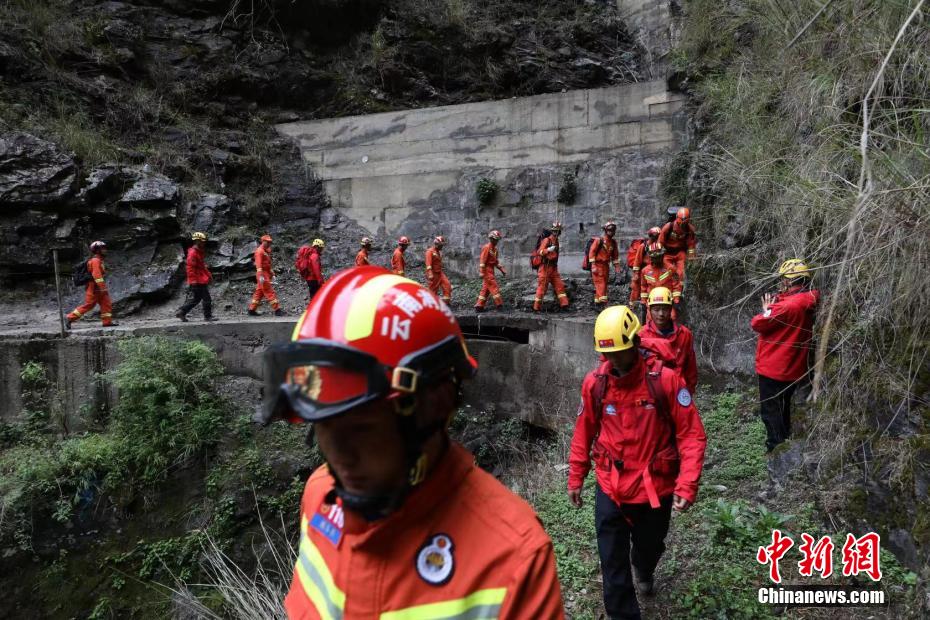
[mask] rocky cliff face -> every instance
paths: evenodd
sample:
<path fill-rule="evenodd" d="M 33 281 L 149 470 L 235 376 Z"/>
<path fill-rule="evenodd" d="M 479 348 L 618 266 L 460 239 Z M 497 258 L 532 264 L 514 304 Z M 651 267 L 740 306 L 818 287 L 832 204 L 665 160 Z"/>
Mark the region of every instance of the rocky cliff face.
<path fill-rule="evenodd" d="M 515 1 L 429 4 L 412 0 L 312 0 L 295 4 L 276 0 L 247 4 L 232 0 L 126 2 L 83 0 L 32 3 L 15 0 L 0 10 L 0 182 L 0 276 L 15 299 L 48 295 L 52 272 L 51 249 L 59 248 L 64 270 L 85 255 L 88 242 L 101 237 L 110 245 L 111 288 L 121 314 L 171 296 L 182 280 L 183 243 L 193 229 L 209 232 L 212 265 L 221 275 L 248 277 L 250 251 L 257 236 L 267 231 L 280 237 L 287 260 L 295 246 L 320 233 L 320 216 L 329 203 L 320 185 L 307 174 L 293 146 L 272 131 L 272 123 L 610 84 L 639 78 L 639 55 L 610 2 L 571 3 Z M 336 242 L 326 258 L 333 266 L 350 261 L 357 230 L 329 210 L 324 230 Z"/>

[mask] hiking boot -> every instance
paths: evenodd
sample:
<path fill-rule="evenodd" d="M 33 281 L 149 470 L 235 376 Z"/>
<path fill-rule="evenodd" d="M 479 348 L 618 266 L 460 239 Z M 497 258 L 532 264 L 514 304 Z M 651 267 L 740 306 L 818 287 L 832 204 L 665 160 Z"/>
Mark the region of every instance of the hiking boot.
<path fill-rule="evenodd" d="M 212 316 L 208 316 L 210 317 L 204 317 L 204 321 L 207 322 L 214 322 L 218 321 L 218 319 Z"/>
<path fill-rule="evenodd" d="M 633 565 L 632 570 L 635 584 L 638 588 L 639 592 L 645 596 L 653 596 L 655 593 L 654 576 L 650 576 L 647 578 L 641 574 L 637 568 Z"/>
<path fill-rule="evenodd" d="M 181 313 L 182 312 L 177 312 L 175 315 L 176 318 L 183 322 L 187 322 L 188 321 L 185 314 Z"/>
<path fill-rule="evenodd" d="M 253 309 L 249 309 L 247 313 L 250 316 L 261 316 L 257 311 Z"/>
<path fill-rule="evenodd" d="M 559 311 L 562 312 L 569 312 L 570 310 L 570 306 L 562 306 L 564 307 L 560 307 Z"/>
<path fill-rule="evenodd" d="M 283 310 L 279 308 L 280 309 L 275 310 L 273 314 L 278 317 L 286 316 L 286 314 Z"/>
<path fill-rule="evenodd" d="M 107 328 L 112 327 L 116 327 L 120 325 L 120 324 L 116 322 L 112 322 L 112 323 L 106 325 L 102 325 L 102 327 Z"/>
<path fill-rule="evenodd" d="M 67 330 L 71 330 L 72 326 L 72 322 L 71 320 L 66 318 L 65 321 L 65 329 Z"/>
<path fill-rule="evenodd" d="M 480 306 L 475 306 L 474 309 L 476 313 L 481 313 L 485 311 L 485 308 Z"/>

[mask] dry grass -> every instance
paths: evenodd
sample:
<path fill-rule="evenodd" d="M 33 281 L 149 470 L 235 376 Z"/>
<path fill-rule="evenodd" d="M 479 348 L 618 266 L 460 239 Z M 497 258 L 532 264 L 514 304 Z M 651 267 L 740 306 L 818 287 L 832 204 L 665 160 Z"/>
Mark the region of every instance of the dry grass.
<path fill-rule="evenodd" d="M 864 441 L 881 441 L 896 414 L 917 423 L 916 410 L 928 407 L 927 346 L 930 342 L 930 324 L 926 312 L 930 298 L 930 277 L 922 266 L 930 265 L 930 70 L 928 13 L 923 0 L 892 2 L 854 0 L 785 2 L 780 0 L 744 0 L 721 7 L 704 0 L 696 0 L 687 15 L 681 64 L 702 78 L 696 86 L 701 103 L 700 116 L 707 125 L 705 148 L 693 156 L 692 178 L 703 178 L 703 193 L 690 198 L 713 207 L 703 221 L 705 239 L 731 233 L 735 221 L 740 235 L 754 240 L 748 261 L 731 267 L 745 274 L 747 294 L 724 305 L 754 304 L 760 292 L 774 284 L 773 271 L 782 260 L 798 255 L 813 265 L 823 297 L 818 324 L 818 350 L 814 397 L 818 401 L 810 435 L 822 448 L 825 462 L 842 457 Z"/>

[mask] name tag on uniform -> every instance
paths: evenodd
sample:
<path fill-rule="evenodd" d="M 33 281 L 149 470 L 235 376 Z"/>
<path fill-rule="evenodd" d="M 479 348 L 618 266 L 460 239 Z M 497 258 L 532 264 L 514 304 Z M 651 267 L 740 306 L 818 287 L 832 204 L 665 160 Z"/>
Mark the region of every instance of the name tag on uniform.
<path fill-rule="evenodd" d="M 323 504 L 320 509 L 313 517 L 310 522 L 310 526 L 320 533 L 336 547 L 338 547 L 343 535 L 344 515 L 342 507 L 334 504 L 331 505 Z"/>

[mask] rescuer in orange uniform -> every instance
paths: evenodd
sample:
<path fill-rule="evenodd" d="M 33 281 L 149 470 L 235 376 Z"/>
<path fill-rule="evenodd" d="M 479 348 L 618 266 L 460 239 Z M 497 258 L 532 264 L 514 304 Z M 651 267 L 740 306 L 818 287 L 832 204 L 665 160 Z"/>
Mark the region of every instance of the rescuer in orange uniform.
<path fill-rule="evenodd" d="M 681 302 L 681 283 L 675 270 L 663 263 L 665 251 L 660 243 L 651 243 L 648 248 L 651 264 L 642 270 L 640 277 L 640 302 L 646 305 L 650 292 L 657 287 L 664 287 L 670 289 L 673 303 L 672 316 L 673 320 L 677 318 L 677 311 L 676 306 Z"/>
<path fill-rule="evenodd" d="M 538 270 L 538 284 L 534 300 L 533 311 L 538 313 L 541 309 L 542 303 L 550 283 L 558 300 L 560 310 L 567 311 L 569 304 L 569 300 L 565 291 L 565 287 L 558 270 L 559 244 L 559 237 L 562 231 L 562 222 L 556 221 L 550 226 L 550 234 L 543 239 L 536 250 L 541 258 L 541 264 Z"/>
<path fill-rule="evenodd" d="M 405 252 L 410 243 L 409 237 L 401 236 L 398 240 L 398 244 L 393 253 L 391 260 L 391 271 L 396 275 L 405 276 Z"/>
<path fill-rule="evenodd" d="M 361 239 L 361 247 L 355 258 L 355 266 L 365 266 L 370 264 L 369 259 L 369 252 L 373 243 L 371 238 L 366 236 Z"/>
<path fill-rule="evenodd" d="M 619 274 L 620 267 L 618 246 L 614 237 L 616 233 L 616 223 L 609 221 L 603 225 L 604 235 L 592 243 L 589 250 L 588 258 L 591 269 L 591 275 L 595 290 L 594 297 L 595 307 L 604 307 L 608 302 L 608 295 L 607 288 L 609 276 L 609 264 L 613 262 L 615 274 Z"/>
<path fill-rule="evenodd" d="M 440 235 L 434 238 L 433 246 L 427 249 L 425 256 L 425 268 L 428 286 L 429 290 L 437 294 L 441 291 L 443 300 L 448 304 L 451 300 L 451 296 L 452 290 L 451 283 L 443 272 L 441 251 L 446 241 L 444 237 Z"/>
<path fill-rule="evenodd" d="M 647 231 L 646 238 L 641 240 L 636 247 L 635 251 L 629 265 L 632 271 L 631 280 L 631 287 L 630 302 L 634 304 L 640 302 L 640 276 L 642 269 L 650 263 L 647 250 L 650 243 L 657 242 L 661 231 L 661 227 L 655 226 Z"/>
<path fill-rule="evenodd" d="M 635 579 L 644 595 L 654 592 L 654 571 L 664 550 L 672 509 L 686 511 L 695 501 L 703 465 L 706 437 L 698 411 L 682 378 L 676 372 L 664 367 L 658 357 L 640 349 L 639 320 L 627 306 L 612 306 L 601 311 L 594 325 L 594 349 L 606 359 L 585 377 L 581 391 L 581 400 L 570 450 L 568 486 L 569 500 L 577 507 L 582 507 L 582 488 L 593 459 L 596 476 L 595 522 L 603 579 L 603 598 L 609 618 L 640 619 L 640 610 L 633 583 Z"/>
<path fill-rule="evenodd" d="M 281 316 L 285 314 L 281 308 L 272 284 L 273 284 L 274 273 L 272 269 L 271 252 L 272 240 L 271 236 L 266 234 L 261 237 L 260 242 L 254 253 L 254 262 L 256 270 L 256 287 L 247 313 L 252 316 L 258 316 L 257 308 L 264 297 L 271 305 L 275 316 Z"/>
<path fill-rule="evenodd" d="M 460 402 L 461 384 L 474 374 L 478 363 L 468 354 L 460 328 L 450 310 L 435 294 L 416 283 L 376 267 L 351 268 L 333 276 L 313 300 L 294 331 L 293 342 L 271 347 L 266 353 L 264 422 L 278 418 L 310 423 L 326 463 L 310 476 L 302 497 L 299 553 L 290 590 L 284 603 L 288 617 L 295 620 L 340 619 L 559 619 L 564 618 L 552 544 L 529 505 L 476 465 L 473 456 L 449 438 L 447 427 Z"/>
<path fill-rule="evenodd" d="M 675 368 L 683 378 L 692 395 L 696 392 L 697 380 L 697 368 L 696 357 L 693 345 L 693 334 L 687 326 L 677 324 L 672 318 L 673 302 L 671 291 L 665 287 L 656 287 L 650 291 L 648 299 L 648 308 L 650 318 L 640 331 L 639 335 L 644 341 L 650 339 L 666 341 L 671 347 L 674 358 Z"/>
<path fill-rule="evenodd" d="M 499 262 L 497 246 L 502 236 L 498 230 L 492 230 L 488 235 L 489 242 L 483 246 L 479 261 L 479 274 L 484 281 L 476 302 L 475 309 L 479 313 L 484 311 L 488 295 L 492 295 L 496 308 L 501 308 L 503 303 L 499 287 L 494 274 L 495 267 L 506 277 L 506 272 Z"/>
<path fill-rule="evenodd" d="M 681 206 L 677 212 L 674 221 L 666 223 L 662 228 L 659 241 L 666 250 L 664 261 L 668 267 L 675 269 L 681 282 L 685 281 L 685 259 L 694 259 L 696 244 L 696 231 L 690 220 L 690 209 Z"/>
<path fill-rule="evenodd" d="M 202 302 L 202 307 L 205 321 L 211 322 L 216 320 L 212 315 L 212 301 L 209 290 L 209 285 L 212 281 L 212 275 L 205 261 L 205 249 L 207 238 L 206 234 L 202 232 L 193 232 L 192 237 L 193 243 L 187 252 L 186 261 L 186 272 L 189 289 L 185 303 L 178 309 L 175 316 L 183 322 L 187 322 L 186 316 L 197 304 Z"/>
<path fill-rule="evenodd" d="M 87 282 L 85 290 L 85 302 L 66 316 L 66 325 L 69 330 L 72 323 L 80 319 L 99 304 L 101 321 L 104 327 L 118 326 L 112 319 L 112 304 L 104 278 L 106 271 L 104 261 L 107 251 L 107 247 L 104 241 L 95 241 L 90 244 L 91 258 L 86 262 L 87 270 L 92 279 Z"/>

